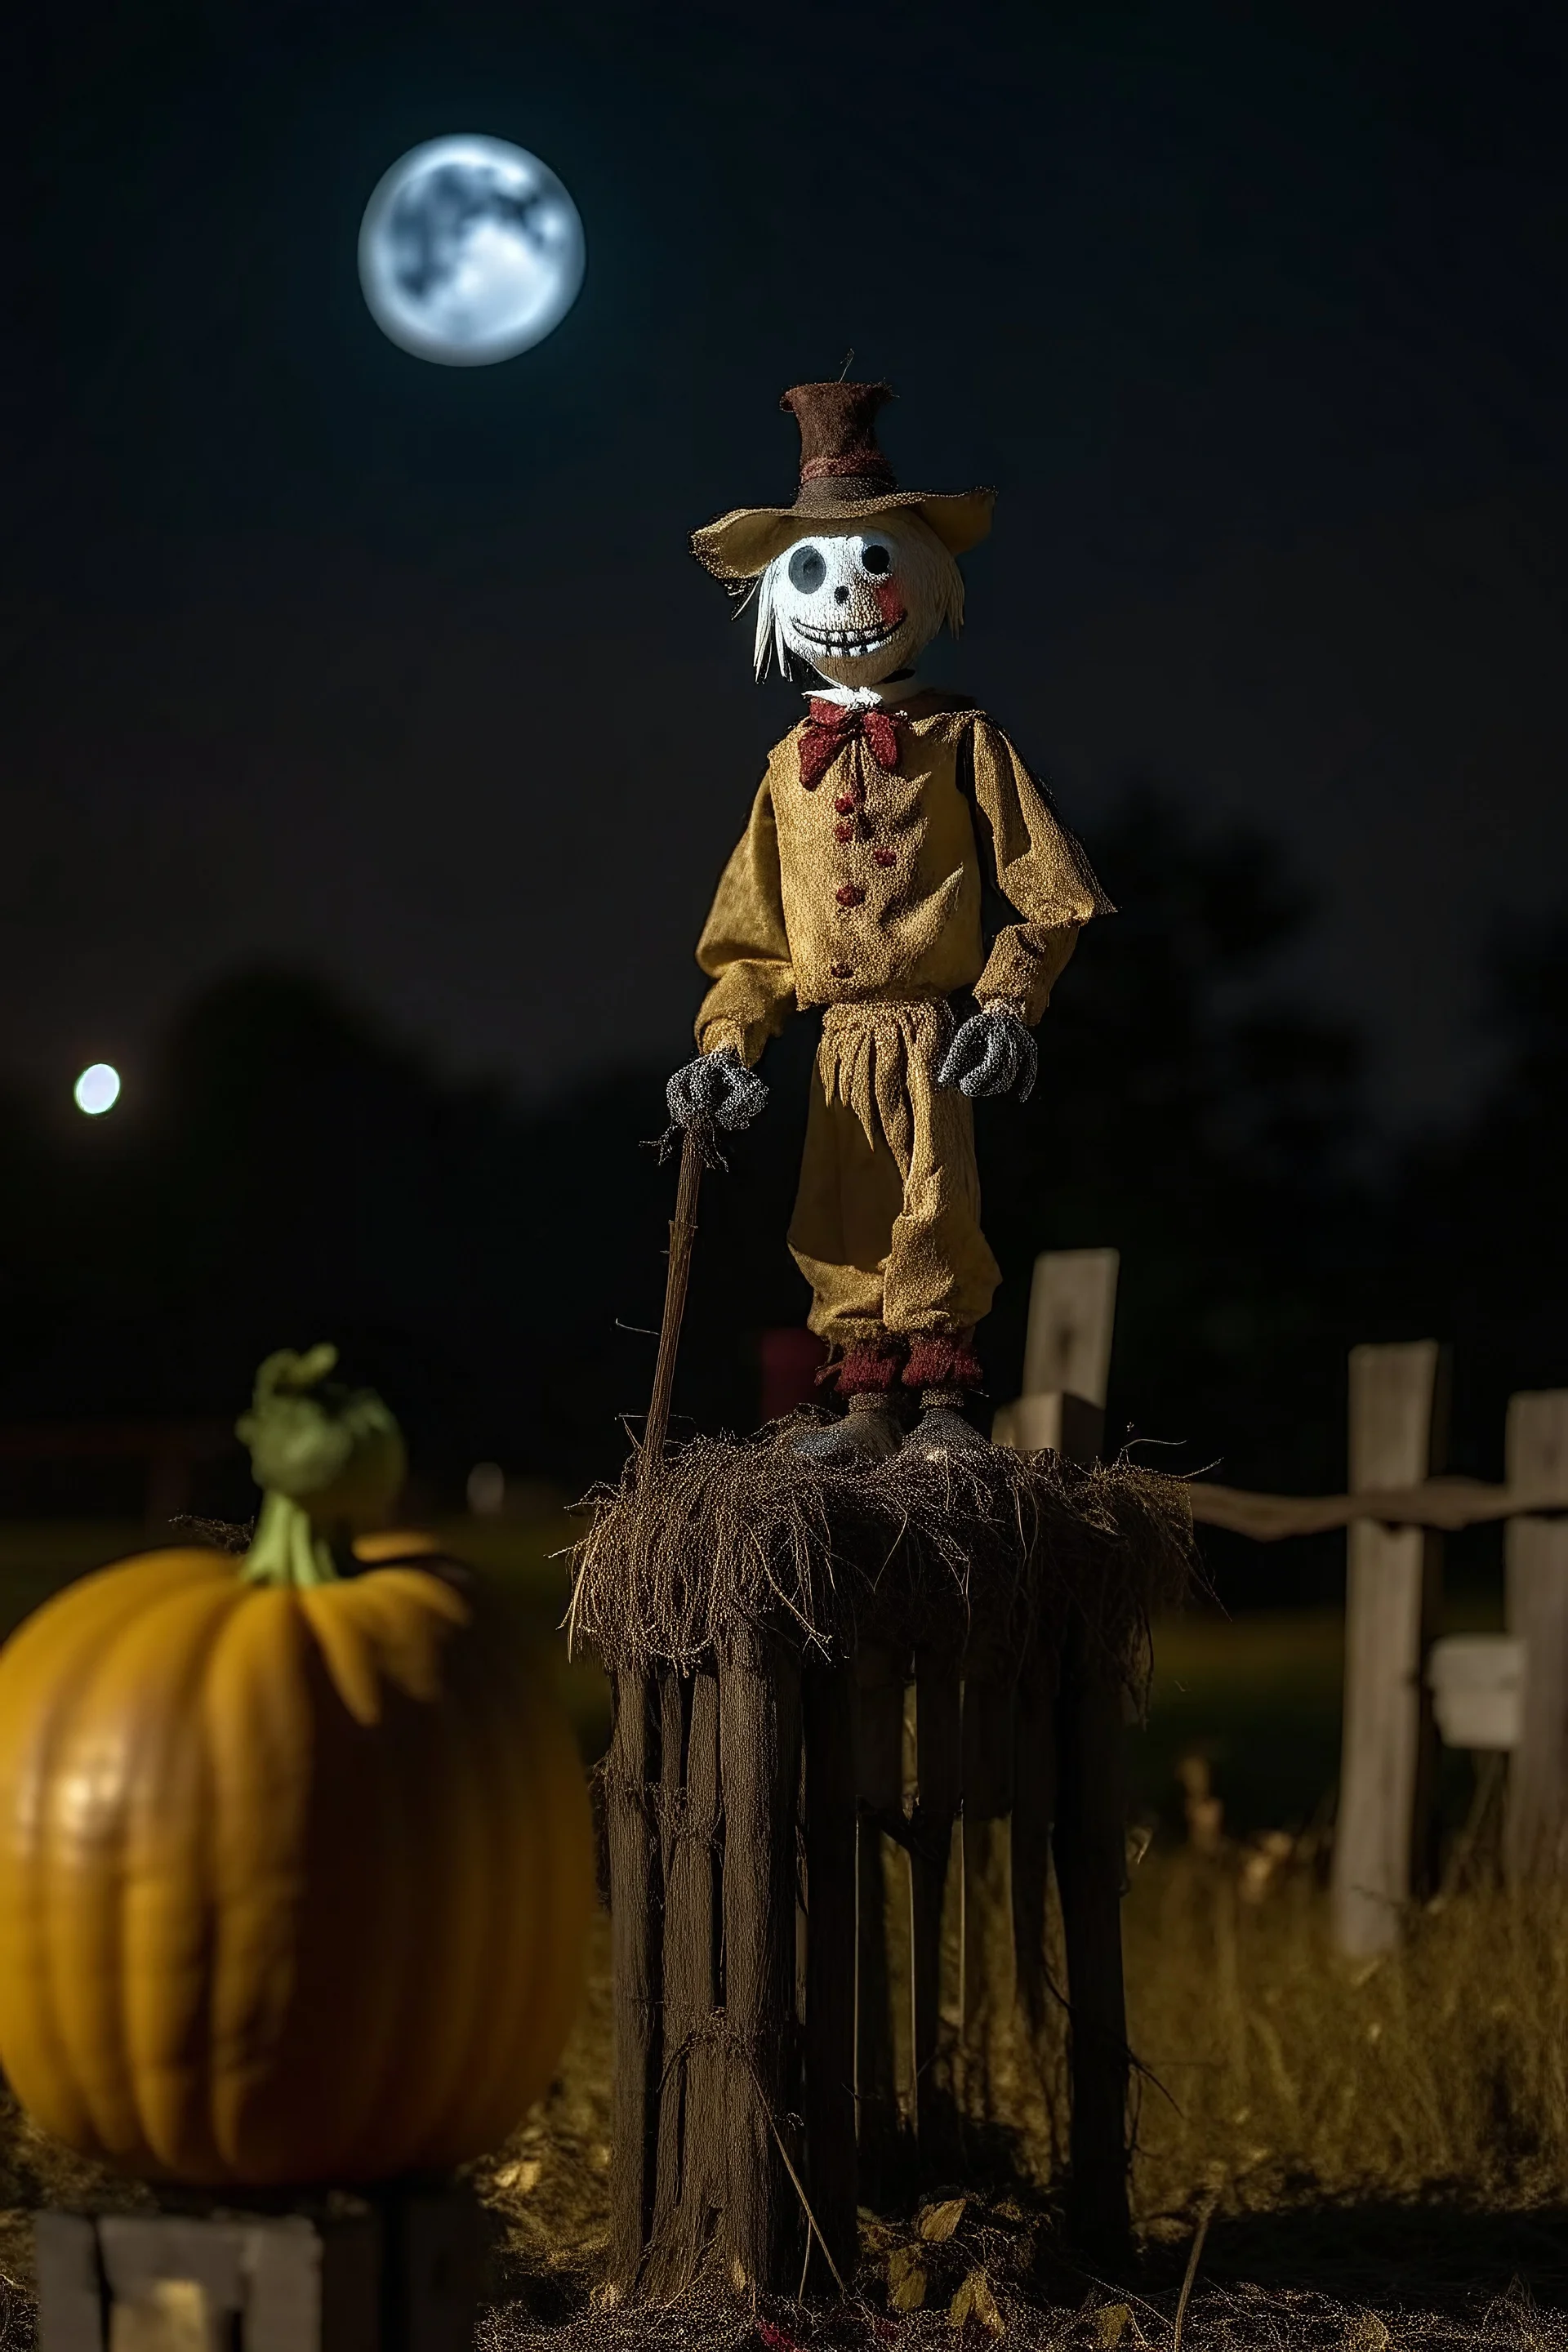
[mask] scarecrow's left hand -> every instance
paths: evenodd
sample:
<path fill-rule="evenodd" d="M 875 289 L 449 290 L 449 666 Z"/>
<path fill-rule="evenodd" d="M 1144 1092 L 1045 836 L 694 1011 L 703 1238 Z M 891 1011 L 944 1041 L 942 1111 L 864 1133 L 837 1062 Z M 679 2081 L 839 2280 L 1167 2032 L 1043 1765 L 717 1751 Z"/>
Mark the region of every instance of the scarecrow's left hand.
<path fill-rule="evenodd" d="M 683 1065 L 667 1083 L 667 1105 L 672 1124 L 685 1131 L 710 1121 L 725 1131 L 739 1132 L 749 1127 L 767 1103 L 769 1089 L 732 1047 L 721 1047 Z"/>
<path fill-rule="evenodd" d="M 937 1071 L 938 1085 L 959 1089 L 969 1099 L 1015 1093 L 1020 1102 L 1026 1100 L 1034 1088 L 1037 1069 L 1037 1049 L 1034 1037 L 1019 1013 L 1008 1006 L 988 1006 L 962 1023 Z"/>

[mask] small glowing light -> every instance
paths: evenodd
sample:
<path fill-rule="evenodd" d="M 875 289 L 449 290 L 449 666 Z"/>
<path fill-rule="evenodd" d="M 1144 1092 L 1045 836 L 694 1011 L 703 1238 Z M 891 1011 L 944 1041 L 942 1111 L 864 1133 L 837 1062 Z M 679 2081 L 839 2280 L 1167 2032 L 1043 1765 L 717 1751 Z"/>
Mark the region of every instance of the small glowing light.
<path fill-rule="evenodd" d="M 119 1098 L 122 1087 L 119 1073 L 109 1064 L 100 1063 L 89 1066 L 78 1077 L 74 1089 L 74 1099 L 79 1108 L 88 1115 L 98 1116 L 110 1110 Z"/>
<path fill-rule="evenodd" d="M 504 1509 L 506 1498 L 506 1479 L 502 1468 L 494 1462 L 483 1461 L 473 1465 L 467 1482 L 467 1497 L 470 1512 L 480 1517 L 499 1516 Z"/>

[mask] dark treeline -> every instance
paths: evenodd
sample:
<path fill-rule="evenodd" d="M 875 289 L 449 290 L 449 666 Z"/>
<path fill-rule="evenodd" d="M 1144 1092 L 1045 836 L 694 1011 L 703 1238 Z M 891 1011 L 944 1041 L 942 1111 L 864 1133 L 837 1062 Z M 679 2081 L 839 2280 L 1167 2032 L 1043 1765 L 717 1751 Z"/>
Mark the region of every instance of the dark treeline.
<path fill-rule="evenodd" d="M 1343 1475 L 1344 1351 L 1354 1339 L 1437 1335 L 1456 1343 L 1455 1462 L 1495 1473 L 1507 1392 L 1568 1382 L 1568 1259 L 1557 1208 L 1568 1129 L 1568 928 L 1512 946 L 1493 962 L 1496 1080 L 1463 1127 L 1394 1157 L 1378 1156 L 1358 1035 L 1272 993 L 1269 975 L 1311 911 L 1268 841 L 1197 829 L 1169 797 L 1135 791 L 1093 844 L 1121 914 L 1090 933 L 1042 1031 L 1042 1076 L 1033 1102 L 981 1107 L 987 1224 L 1006 1278 L 983 1345 L 995 1396 L 1016 1388 L 1030 1263 L 1039 1248 L 1113 1243 L 1123 1255 L 1110 1427 L 1152 1461 L 1278 1487 L 1336 1486 Z M 662 1125 L 662 1069 L 629 1070 L 535 1113 L 492 1087 L 454 1083 L 308 977 L 257 971 L 210 989 L 174 1026 L 139 1099 L 96 1122 L 13 1089 L 0 1103 L 0 1222 L 6 1344 L 0 1363 L 0 1417 L 214 1415 L 237 1410 L 263 1352 L 331 1336 L 353 1372 L 383 1387 L 405 1420 L 426 1486 L 450 1497 L 477 1457 L 574 1486 L 616 1469 L 648 1387 L 673 1175 L 644 1144 Z M 676 1402 L 688 1425 L 750 1427 L 757 1412 L 756 1333 L 803 1319 L 805 1295 L 784 1248 L 815 1025 L 802 1018 L 770 1053 L 771 1111 L 708 1182 Z M 1224 1586 L 1252 1598 L 1327 1574 L 1328 1553 L 1241 1552 L 1218 1558 Z"/>

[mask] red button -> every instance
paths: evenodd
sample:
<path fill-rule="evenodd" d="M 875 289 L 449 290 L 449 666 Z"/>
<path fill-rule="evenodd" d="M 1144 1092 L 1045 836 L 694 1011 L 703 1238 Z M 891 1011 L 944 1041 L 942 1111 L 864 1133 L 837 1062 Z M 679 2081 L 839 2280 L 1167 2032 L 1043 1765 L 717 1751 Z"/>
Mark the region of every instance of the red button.
<path fill-rule="evenodd" d="M 854 967 L 848 963 L 839 962 L 832 965 L 831 969 L 832 976 L 837 979 L 846 980 L 853 976 Z"/>
<path fill-rule="evenodd" d="M 864 899 L 866 893 L 860 886 L 850 883 L 841 886 L 836 893 L 837 903 L 847 908 L 858 906 Z"/>
<path fill-rule="evenodd" d="M 896 853 L 890 848 L 879 846 L 873 850 L 874 860 L 880 867 L 890 867 L 896 861 Z"/>
<path fill-rule="evenodd" d="M 850 842 L 854 837 L 856 828 L 852 820 L 839 822 L 835 828 L 836 837 L 841 843 Z"/>
<path fill-rule="evenodd" d="M 835 800 L 835 806 L 839 814 L 844 815 L 848 814 L 854 810 L 856 803 L 852 793 L 842 793 Z"/>

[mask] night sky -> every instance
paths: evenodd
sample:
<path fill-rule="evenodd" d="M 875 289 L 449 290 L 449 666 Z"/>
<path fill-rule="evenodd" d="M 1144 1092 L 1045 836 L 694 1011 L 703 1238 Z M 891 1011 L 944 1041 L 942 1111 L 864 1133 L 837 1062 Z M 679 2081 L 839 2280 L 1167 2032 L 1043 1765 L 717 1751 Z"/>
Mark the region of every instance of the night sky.
<path fill-rule="evenodd" d="M 683 1059 L 699 985 L 689 951 L 710 887 L 799 689 L 750 682 L 749 632 L 685 551 L 691 526 L 736 503 L 788 501 L 796 450 L 779 390 L 842 368 L 896 384 L 883 439 L 907 484 L 1000 487 L 994 538 L 968 562 L 970 630 L 938 669 L 996 713 L 1087 835 L 1130 778 L 1159 780 L 1207 816 L 1245 816 L 1283 839 L 1321 902 L 1292 983 L 1373 1032 L 1382 1103 L 1401 1115 L 1454 1107 L 1476 1072 L 1478 967 L 1485 936 L 1568 898 L 1565 25 L 1562 10 L 1194 6 L 588 5 L 121 5 L 37 9 L 5 81 L 12 183 L 3 451 L 5 561 L 0 1059 L 61 1086 L 100 1055 L 136 1076 L 163 1023 L 208 979 L 258 961 L 327 973 L 455 1070 L 493 1069 L 532 1095 L 631 1061 Z M 547 344 L 488 370 L 423 364 L 383 338 L 359 296 L 354 238 L 372 185 L 405 148 L 447 130 L 488 130 L 538 152 L 573 191 L 590 242 L 584 297 Z"/>

